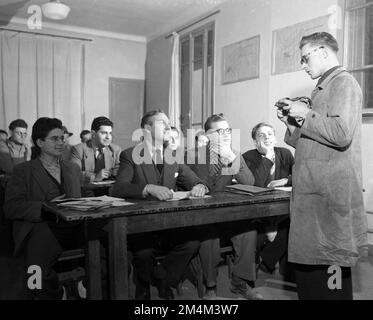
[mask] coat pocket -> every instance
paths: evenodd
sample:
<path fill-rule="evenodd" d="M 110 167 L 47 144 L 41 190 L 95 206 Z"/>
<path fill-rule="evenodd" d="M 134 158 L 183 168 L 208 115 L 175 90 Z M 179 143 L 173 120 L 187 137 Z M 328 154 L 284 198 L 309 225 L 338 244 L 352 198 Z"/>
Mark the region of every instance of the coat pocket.
<path fill-rule="evenodd" d="M 326 187 L 326 181 L 328 178 L 327 162 L 311 159 L 301 162 L 299 166 L 295 165 L 292 179 L 294 188 L 298 194 L 314 194 L 322 196 L 325 196 L 327 192 Z"/>

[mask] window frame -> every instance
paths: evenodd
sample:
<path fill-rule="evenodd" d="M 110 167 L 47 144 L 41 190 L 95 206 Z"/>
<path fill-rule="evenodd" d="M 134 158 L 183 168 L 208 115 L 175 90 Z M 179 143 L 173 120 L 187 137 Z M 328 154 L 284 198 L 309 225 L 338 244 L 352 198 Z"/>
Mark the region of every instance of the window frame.
<path fill-rule="evenodd" d="M 369 2 L 362 5 L 357 5 L 348 7 L 348 1 L 344 1 L 344 43 L 346 44 L 344 47 L 344 52 L 343 57 L 346 62 L 346 66 L 348 71 L 353 75 L 357 72 L 364 72 L 369 70 L 373 70 L 373 64 L 367 64 L 366 65 L 364 61 L 361 66 L 351 68 L 348 64 L 352 54 L 354 53 L 354 50 L 351 50 L 351 40 L 349 37 L 349 31 L 351 23 L 350 21 L 351 17 L 350 18 L 350 13 L 354 11 L 368 8 L 373 6 L 373 2 Z M 363 104 L 362 113 L 362 117 L 373 117 L 373 105 L 365 107 Z M 366 43 L 367 42 L 363 41 L 363 47 L 362 53 L 364 50 Z M 363 91 L 363 97 L 365 97 L 365 92 Z M 366 28 L 364 28 L 364 32 L 367 32 Z M 365 37 L 363 35 L 363 40 Z M 362 90 L 364 90 L 363 86 Z M 354 56 L 351 57 L 354 58 Z"/>
<path fill-rule="evenodd" d="M 189 128 L 185 129 L 191 129 L 195 126 L 199 125 L 203 128 L 204 123 L 210 115 L 210 111 L 213 115 L 215 107 L 214 98 L 215 66 L 215 21 L 211 21 L 181 35 L 180 36 L 180 55 L 179 59 L 180 71 L 180 98 L 182 95 L 182 69 L 183 65 L 182 60 L 182 46 L 185 41 L 189 41 L 189 102 L 190 106 L 188 115 L 189 119 Z M 202 117 L 201 122 L 195 123 L 193 121 L 194 117 L 193 112 L 194 112 L 193 103 L 193 87 L 192 78 L 195 61 L 194 58 L 194 39 L 203 34 L 203 53 L 202 76 L 203 79 L 202 84 Z M 208 108 L 208 89 L 207 85 L 208 81 L 208 34 L 211 29 L 213 33 L 212 40 L 211 67 L 212 67 L 211 74 L 211 112 Z M 182 101 L 180 101 L 181 106 Z"/>

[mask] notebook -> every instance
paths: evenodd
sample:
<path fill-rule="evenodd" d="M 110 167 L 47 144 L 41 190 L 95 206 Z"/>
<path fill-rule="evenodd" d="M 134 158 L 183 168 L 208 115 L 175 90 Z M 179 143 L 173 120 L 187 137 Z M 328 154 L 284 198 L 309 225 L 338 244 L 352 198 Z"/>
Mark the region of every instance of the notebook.
<path fill-rule="evenodd" d="M 239 184 L 235 184 L 235 185 L 226 186 L 225 190 L 229 192 L 241 194 L 250 195 L 260 195 L 270 193 L 276 190 L 273 188 L 264 188 L 248 185 Z"/>

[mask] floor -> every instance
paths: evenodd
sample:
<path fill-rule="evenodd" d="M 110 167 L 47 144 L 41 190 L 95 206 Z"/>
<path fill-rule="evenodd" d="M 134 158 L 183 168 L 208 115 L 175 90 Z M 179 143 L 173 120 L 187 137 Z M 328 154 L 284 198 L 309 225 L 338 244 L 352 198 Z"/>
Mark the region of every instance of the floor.
<path fill-rule="evenodd" d="M 21 261 L 13 258 L 7 247 L 6 239 L 4 239 L 4 233 L 0 232 L 0 300 L 18 300 L 25 299 L 25 295 L 22 292 L 22 265 Z M 256 283 L 256 290 L 263 295 L 266 300 L 298 300 L 294 283 L 285 283 L 277 270 L 272 275 L 266 274 L 260 271 L 258 275 L 258 279 Z M 371 255 L 361 260 L 356 267 L 353 268 L 353 278 L 354 300 L 373 300 L 373 256 Z M 230 292 L 230 281 L 226 264 L 219 267 L 218 288 L 218 299 L 239 299 L 239 297 Z M 194 300 L 198 299 L 197 292 L 194 286 L 187 280 L 182 284 L 182 295 L 178 296 L 175 291 L 176 300 Z M 154 300 L 159 299 L 156 288 L 151 287 L 151 295 Z"/>
<path fill-rule="evenodd" d="M 265 300 L 298 300 L 295 283 L 284 282 L 282 277 L 276 269 L 275 274 L 271 275 L 259 271 L 255 289 L 263 296 Z M 354 295 L 354 300 L 373 300 L 373 256 L 368 256 L 370 257 L 362 259 L 352 271 Z M 228 276 L 227 266 L 223 265 L 219 268 L 218 289 L 218 295 L 217 300 L 240 299 L 238 296 L 230 292 L 230 280 Z M 176 300 L 194 300 L 199 299 L 195 288 L 188 280 L 183 283 L 183 293 L 180 297 L 175 293 Z M 151 292 L 153 299 L 158 300 L 157 292 L 156 288 L 152 288 Z"/>

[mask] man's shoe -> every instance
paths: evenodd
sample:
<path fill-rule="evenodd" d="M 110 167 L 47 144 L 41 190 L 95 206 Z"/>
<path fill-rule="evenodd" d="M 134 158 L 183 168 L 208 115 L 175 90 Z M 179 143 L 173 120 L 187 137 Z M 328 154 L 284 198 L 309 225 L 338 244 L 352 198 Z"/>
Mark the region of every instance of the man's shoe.
<path fill-rule="evenodd" d="M 264 297 L 248 285 L 245 281 L 241 281 L 239 284 L 232 282 L 231 285 L 231 289 L 230 287 L 231 292 L 236 294 L 239 295 L 245 299 L 250 300 L 264 300 Z"/>
<path fill-rule="evenodd" d="M 167 285 L 167 281 L 164 279 L 158 279 L 156 282 L 156 283 L 158 290 L 158 294 L 160 298 L 167 300 L 173 300 L 175 299 L 174 296 L 172 289 Z"/>

